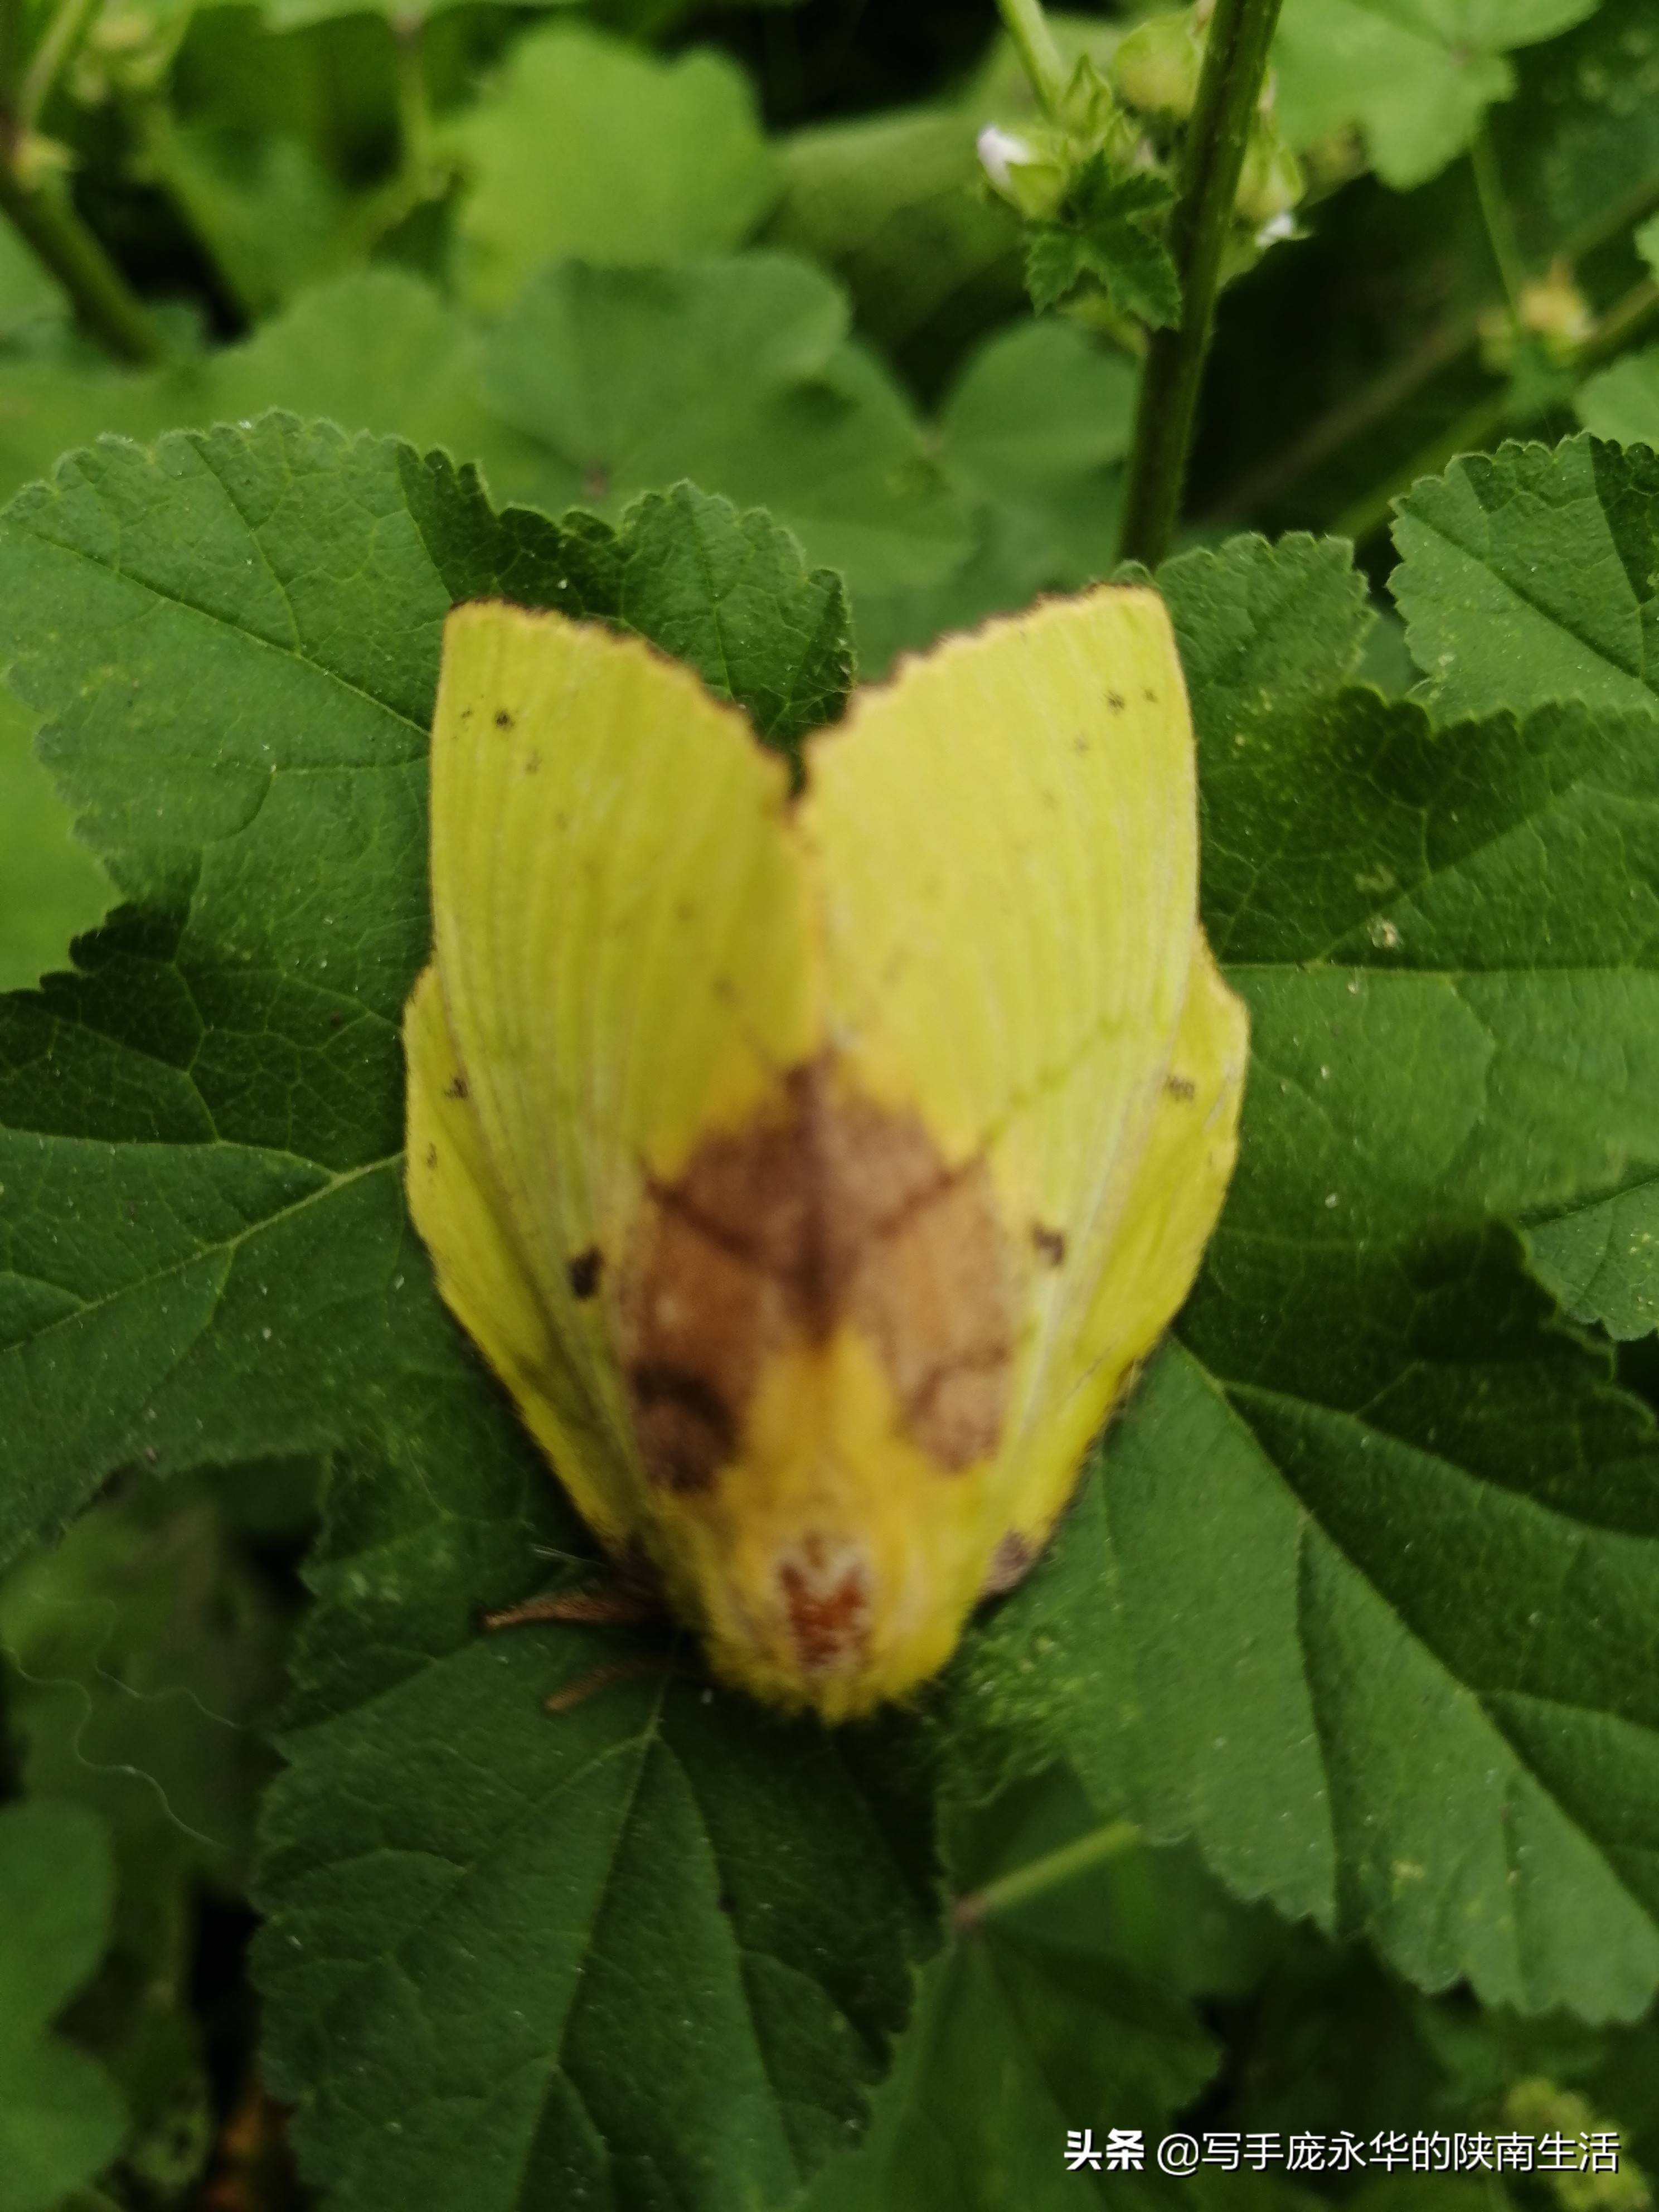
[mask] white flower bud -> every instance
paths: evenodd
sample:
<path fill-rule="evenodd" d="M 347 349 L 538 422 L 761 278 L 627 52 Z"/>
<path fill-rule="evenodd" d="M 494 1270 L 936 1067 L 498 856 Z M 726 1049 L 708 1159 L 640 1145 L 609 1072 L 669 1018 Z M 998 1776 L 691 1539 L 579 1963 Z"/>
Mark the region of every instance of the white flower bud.
<path fill-rule="evenodd" d="M 1036 159 L 1036 149 L 1025 140 L 993 124 L 986 125 L 978 135 L 976 148 L 981 165 L 993 185 L 1005 196 L 1012 197 L 1012 166 L 1030 164 Z"/>

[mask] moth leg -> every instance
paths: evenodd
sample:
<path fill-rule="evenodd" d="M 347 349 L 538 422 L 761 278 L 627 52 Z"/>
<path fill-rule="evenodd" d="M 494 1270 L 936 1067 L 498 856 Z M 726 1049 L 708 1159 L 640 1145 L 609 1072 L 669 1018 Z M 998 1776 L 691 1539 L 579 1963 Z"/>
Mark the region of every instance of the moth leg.
<path fill-rule="evenodd" d="M 546 1594 L 511 1607 L 484 1613 L 481 1626 L 490 1632 L 531 1624 L 550 1622 L 592 1626 L 629 1626 L 659 1620 L 665 1617 L 662 1603 L 653 1593 L 620 1584 L 610 1588 Z"/>

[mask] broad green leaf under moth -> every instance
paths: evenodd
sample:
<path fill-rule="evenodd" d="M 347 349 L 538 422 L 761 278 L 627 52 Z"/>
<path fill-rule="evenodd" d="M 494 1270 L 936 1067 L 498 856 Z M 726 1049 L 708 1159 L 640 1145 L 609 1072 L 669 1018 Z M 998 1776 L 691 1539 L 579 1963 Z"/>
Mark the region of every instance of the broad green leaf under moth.
<path fill-rule="evenodd" d="M 1085 1448 L 1186 1293 L 1231 1176 L 1247 1048 L 1243 1009 L 1219 981 L 1196 920 L 1197 832 L 1191 722 L 1168 617 L 1150 591 L 1104 588 L 952 641 L 855 700 L 843 725 L 807 738 L 801 781 L 690 673 L 600 629 L 495 603 L 459 607 L 448 621 L 433 740 L 432 853 L 435 956 L 409 1006 L 408 1198 L 447 1302 L 485 1352 L 592 1528 L 702 1632 L 716 1673 L 770 1699 L 841 1718 L 911 1689 L 945 1662 L 975 1601 L 1018 1583 L 1049 1537 Z"/>

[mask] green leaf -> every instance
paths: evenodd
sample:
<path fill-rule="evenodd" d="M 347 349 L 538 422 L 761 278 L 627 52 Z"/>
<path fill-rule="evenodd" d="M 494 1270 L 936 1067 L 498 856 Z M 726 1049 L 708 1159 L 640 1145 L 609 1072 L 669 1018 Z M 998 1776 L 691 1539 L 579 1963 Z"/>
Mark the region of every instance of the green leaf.
<path fill-rule="evenodd" d="M 401 1007 L 429 945 L 425 859 L 426 741 L 443 615 L 453 599 L 491 594 L 655 626 L 784 744 L 838 699 L 847 663 L 834 579 L 805 575 L 787 539 L 688 491 L 646 505 L 618 538 L 590 520 L 571 533 L 525 514 L 494 517 L 470 478 L 398 447 L 272 417 L 253 429 L 164 439 L 155 458 L 114 442 L 72 459 L 0 517 L 0 647 L 15 688 L 49 721 L 42 748 L 88 840 L 143 907 L 79 947 L 83 972 L 0 1002 L 0 1422 L 9 1447 L 0 1552 L 70 1515 L 113 1467 L 140 1458 L 165 1470 L 319 1450 L 357 1427 L 386 1435 L 454 1421 L 456 1449 L 515 1429 L 441 1311 L 402 1203 Z M 769 626 L 735 650 L 732 617 Z M 687 573 L 704 577 L 702 617 Z"/>
<path fill-rule="evenodd" d="M 1626 446 L 1659 447 L 1659 346 L 1626 354 L 1583 383 L 1573 398 L 1579 422 L 1596 438 Z"/>
<path fill-rule="evenodd" d="M 67 305 L 59 286 L 8 223 L 0 225 L 0 346 L 8 345 L 24 337 L 62 323 L 66 319 Z"/>
<path fill-rule="evenodd" d="M 1151 227 L 1172 204 L 1173 191 L 1164 179 L 1144 172 L 1114 174 L 1104 155 L 1096 155 L 1085 166 L 1071 189 L 1060 221 L 1030 224 L 1024 235 L 1027 286 L 1038 312 L 1056 307 L 1089 276 L 1098 281 L 1116 311 L 1156 327 L 1174 325 L 1180 314 L 1180 286 L 1173 259 L 1161 236 Z"/>
<path fill-rule="evenodd" d="M 1018 612 L 1045 588 L 1074 589 L 1110 572 L 1117 538 L 1121 462 L 1132 429 L 1136 379 L 1133 363 L 1066 319 L 1021 320 L 994 333 L 969 355 L 942 405 L 936 428 L 938 460 L 977 513 L 978 542 L 966 561 L 945 580 L 924 590 L 885 597 L 860 594 L 856 609 L 862 668 L 866 677 L 878 675 L 902 647 L 921 647 L 945 631 L 970 626 L 994 612 Z"/>
<path fill-rule="evenodd" d="M 1191 1836 L 1237 1890 L 1375 1942 L 1401 1973 L 1431 1989 L 1467 1978 L 1485 2001 L 1630 2018 L 1646 2006 L 1659 1975 L 1659 1892 L 1650 1875 L 1659 1819 L 1651 1640 L 1659 1590 L 1659 1533 L 1650 1505 L 1659 1461 L 1650 1419 L 1607 1385 L 1601 1363 L 1558 1333 L 1503 1238 L 1394 1249 L 1357 1242 L 1297 1267 L 1255 1231 L 1224 1228 L 1176 1345 L 1160 1354 L 1073 1514 L 1066 1540 L 966 1652 L 961 1707 L 1030 1751 L 1034 1730 L 1070 1757 L 1102 1810 L 1124 1809 L 1154 1837 Z"/>
<path fill-rule="evenodd" d="M 1213 2062 L 1206 2040 L 1188 2008 L 1131 1973 L 1075 1949 L 993 1928 L 965 1934 L 925 1978 L 912 2032 L 879 2100 L 867 2146 L 831 2166 L 800 2201 L 800 2212 L 996 2212 L 1016 2204 L 1024 2212 L 1063 2212 L 1089 2201 L 1137 2207 L 1161 2202 L 1155 2177 L 1068 2172 L 1062 2155 L 1068 2130 L 1093 2121 L 1095 2144 L 1105 2144 L 1105 2124 L 1152 2129 L 1201 2085 Z"/>
<path fill-rule="evenodd" d="M 536 1550 L 568 1543 L 569 1511 L 527 1449 L 486 1462 L 428 1449 L 402 1468 L 367 1462 L 339 1482 L 328 1543 L 311 1571 L 319 1597 L 295 1666 L 300 1724 L 283 1741 L 291 1765 L 266 1813 L 258 1970 L 271 2022 L 266 2065 L 276 2093 L 300 2105 L 295 2140 L 332 2207 L 402 2207 L 411 2197 L 473 2209 L 603 2201 L 617 2208 L 779 2206 L 860 2126 L 865 2094 L 909 2004 L 910 1960 L 927 1941 L 927 1813 L 912 1795 L 902 1729 L 788 1726 L 730 1692 L 704 1687 L 676 1650 L 550 1716 L 542 1699 L 616 1655 L 592 1631 L 479 1634 L 477 1606 L 523 1594 Z"/>
<path fill-rule="evenodd" d="M 54 794 L 46 771 L 33 757 L 33 720 L 15 702 L 0 692 L 0 991 L 30 987 L 46 969 L 67 965 L 71 938 L 97 923 L 111 903 L 110 883 L 89 852 L 71 836 L 71 817 Z"/>
<path fill-rule="evenodd" d="M 1603 0 L 1575 30 L 1518 54 L 1516 95 L 1489 117 L 1502 179 L 1528 257 L 1541 266 L 1557 249 L 1577 256 L 1586 240 L 1607 239 L 1627 224 L 1631 211 L 1651 204 L 1659 189 L 1659 44 L 1649 0 Z"/>
<path fill-rule="evenodd" d="M 1140 2205 L 1163 2202 L 1157 2173 L 1068 2172 L 1060 2155 L 1068 2130 L 1089 2124 L 1099 2146 L 1109 2125 L 1142 2130 L 1151 2140 L 1209 2083 L 1219 2053 L 1200 2024 L 1180 1954 L 1200 1895 L 1212 1920 L 1225 1912 L 1171 1854 L 1151 1854 L 1130 1833 L 1100 1834 L 1086 1801 L 1065 1770 L 1055 1769 L 983 1808 L 958 1808 L 948 1838 L 957 1905 L 951 1948 L 924 1972 L 915 2014 L 896 2052 L 893 2072 L 876 2096 L 870 2134 L 854 2154 L 831 2165 L 805 2194 L 799 2212 L 999 2212 L 1006 2206 L 1064 2212 L 1095 2191 L 1102 2203 Z M 1069 1876 L 1043 1886 L 1057 1856 L 1073 1862 Z"/>
<path fill-rule="evenodd" d="M 251 420 L 274 404 L 402 438 L 479 464 L 495 495 L 558 513 L 578 500 L 617 516 L 632 497 L 688 477 L 742 505 L 765 504 L 803 539 L 810 559 L 843 568 L 852 585 L 882 592 L 930 584 L 961 562 L 971 527 L 963 501 L 941 475 L 907 401 L 868 353 L 848 340 L 846 301 L 820 273 L 788 256 L 750 255 L 673 272 L 596 270 L 573 264 L 546 273 L 488 339 L 416 276 L 388 268 L 356 271 L 306 293 L 245 343 L 183 365 L 133 375 L 45 360 L 0 361 L 0 489 L 28 481 L 65 450 L 108 428 L 147 440 L 166 428 Z"/>
<path fill-rule="evenodd" d="M 155 1925 L 198 1879 L 229 1890 L 241 1886 L 251 1850 L 255 1802 L 270 1762 L 255 1729 L 277 1690 L 281 1636 L 270 1599 L 236 1555 L 211 1496 L 146 1484 L 83 1515 L 58 1547 L 20 1563 L 0 1585 L 0 1636 L 9 1723 L 21 1753 L 20 1777 L 31 1796 L 83 1802 L 107 1824 L 120 1873 L 122 1939 L 140 1954 L 152 1948 Z M 188 1959 L 167 1956 L 146 1961 L 155 1984 L 188 1972 Z"/>
<path fill-rule="evenodd" d="M 382 17 L 395 27 L 416 27 L 465 5 L 465 0 L 398 0 L 395 6 L 388 0 L 262 0 L 258 22 L 263 29 L 279 35 L 327 24 L 351 16 Z M 576 0 L 526 0 L 526 6 L 538 9 L 560 9 L 576 4 Z"/>
<path fill-rule="evenodd" d="M 1359 693 L 1318 696 L 1321 665 L 1333 684 L 1346 674 L 1363 616 L 1357 591 L 1309 540 L 1185 556 L 1164 571 L 1192 682 L 1208 822 L 1204 878 L 1206 924 L 1254 1012 L 1256 1083 L 1276 1081 L 1281 1100 L 1269 1135 L 1279 1176 L 1319 1182 L 1339 1230 L 1358 1174 L 1374 1218 L 1395 1235 L 1425 1213 L 1507 1214 L 1529 1224 L 1534 1260 L 1573 1315 L 1635 1337 L 1659 1322 L 1659 1119 L 1647 1110 L 1659 1078 L 1650 939 L 1659 903 L 1659 726 L 1652 716 L 1563 706 L 1432 731 L 1418 705 Z M 1460 702 L 1482 684 L 1520 697 L 1526 681 L 1492 645 L 1493 605 L 1466 628 L 1430 601 Z M 1516 618 L 1534 621 L 1554 566 L 1546 509 L 1507 559 L 1530 595 Z M 1407 611 L 1419 605 L 1420 579 L 1401 572 Z M 1583 531 L 1583 507 L 1567 502 L 1571 526 Z M 1593 620 L 1607 611 L 1586 590 Z"/>
<path fill-rule="evenodd" d="M 763 234 L 768 242 L 817 260 L 832 269 L 853 296 L 860 326 L 888 352 L 946 364 L 960 351 L 961 334 L 1016 312 L 1021 304 L 1018 220 L 1006 203 L 983 191 L 975 146 L 975 124 L 957 109 L 919 108 L 817 124 L 775 142 L 782 191 Z"/>
<path fill-rule="evenodd" d="M 167 429 L 251 420 L 276 404 L 303 416 L 330 416 L 345 428 L 403 435 L 422 447 L 441 445 L 456 458 L 479 463 L 501 498 L 541 488 L 546 471 L 538 449 L 501 422 L 477 395 L 477 337 L 471 326 L 424 281 L 407 270 L 376 268 L 356 270 L 308 290 L 240 344 L 149 372 L 124 373 L 76 359 L 0 360 L 0 489 L 7 494 L 49 469 L 61 453 L 108 431 L 149 441 Z"/>
<path fill-rule="evenodd" d="M 149 153 L 158 173 L 211 252 L 216 268 L 246 314 L 263 313 L 337 269 L 353 256 L 349 195 L 309 143 L 291 132 L 255 136 L 243 131 L 164 124 L 154 126 Z"/>
<path fill-rule="evenodd" d="M 852 591 L 879 592 L 933 582 L 958 563 L 968 549 L 968 518 L 933 460 L 906 400 L 871 356 L 846 341 L 846 301 L 821 273 L 787 255 L 758 252 L 672 270 L 605 270 L 565 264 L 533 280 L 485 347 L 483 390 L 505 421 L 541 444 L 544 471 L 537 503 L 556 509 L 576 497 L 611 513 L 638 490 L 687 476 L 744 505 L 763 505 L 799 537 L 810 559 L 842 569 Z"/>
<path fill-rule="evenodd" d="M 980 1765 L 1056 1744 L 1097 1797 L 1165 1838 L 1190 1833 L 1240 1892 L 1373 1938 L 1402 1973 L 1431 1988 L 1467 1977 L 1487 2000 L 1628 2017 L 1659 1978 L 1659 1755 L 1648 1650 L 1659 1607 L 1659 1447 L 1645 1410 L 1610 1388 L 1606 1359 L 1556 1326 L 1510 1237 L 1480 1224 L 1492 1209 L 1584 1219 L 1611 1188 L 1644 1191 L 1659 1154 L 1650 985 L 1630 967 L 1651 929 L 1659 842 L 1638 826 L 1659 774 L 1655 720 L 1562 708 L 1432 732 L 1420 708 L 1364 692 L 1330 694 L 1364 641 L 1363 595 L 1337 549 L 1296 540 L 1183 556 L 1162 572 L 1190 679 L 1205 796 L 1204 917 L 1255 1028 L 1239 1168 L 1198 1288 L 1036 1583 L 999 1613 L 965 1658 L 956 1714 L 1001 1719 Z"/>
<path fill-rule="evenodd" d="M 1581 700 L 1595 710 L 1656 709 L 1650 641 L 1659 619 L 1653 544 L 1659 529 L 1659 459 L 1647 451 L 1622 452 L 1582 434 L 1555 447 L 1507 443 L 1494 454 L 1460 459 L 1442 477 L 1422 479 L 1399 504 L 1394 535 L 1402 559 L 1392 581 L 1415 661 L 1428 672 L 1425 696 L 1438 720 L 1557 698 Z"/>
<path fill-rule="evenodd" d="M 459 211 L 459 271 L 469 295 L 487 306 L 502 306 L 543 262 L 568 258 L 636 266 L 724 251 L 738 244 L 764 214 L 778 187 L 747 81 L 733 64 L 713 52 L 694 52 L 666 63 L 584 27 L 559 23 L 535 31 L 515 46 L 500 83 L 447 131 L 468 179 Z"/>
<path fill-rule="evenodd" d="M 197 1908 L 204 1887 L 218 1896 L 240 1893 L 246 1881 L 257 1796 L 275 1764 L 257 1729 L 277 1690 L 281 1634 L 268 1592 L 249 1571 L 210 1491 L 141 1483 L 92 1507 L 55 1551 L 25 1560 L 0 1583 L 0 1672 L 21 1778 L 32 1796 L 79 1802 L 107 1822 L 117 1877 L 113 1936 L 95 1995 L 76 2016 L 79 2038 L 116 2077 L 131 2115 L 121 2172 L 180 2190 L 201 2174 L 214 2138 L 210 2084 L 189 1993 L 201 1932 Z"/>
<path fill-rule="evenodd" d="M 70 1806 L 36 1802 L 0 1808 L 0 1891 L 8 1909 L 0 1917 L 0 2212 L 49 2212 L 71 2191 L 93 2179 L 117 2152 L 126 2126 L 121 2101 L 101 2069 L 48 2030 L 54 2018 L 94 1972 L 109 1936 L 112 1883 L 108 1849 L 101 1828 L 91 1815 Z"/>
<path fill-rule="evenodd" d="M 1378 175 L 1397 190 L 1407 190 L 1432 176 L 1469 144 L 1487 107 L 1510 96 L 1516 81 L 1507 52 L 1554 36 L 1592 14 L 1598 0 L 1285 0 L 1273 50 L 1279 120 L 1294 146 L 1304 147 L 1348 125 L 1360 128 Z"/>

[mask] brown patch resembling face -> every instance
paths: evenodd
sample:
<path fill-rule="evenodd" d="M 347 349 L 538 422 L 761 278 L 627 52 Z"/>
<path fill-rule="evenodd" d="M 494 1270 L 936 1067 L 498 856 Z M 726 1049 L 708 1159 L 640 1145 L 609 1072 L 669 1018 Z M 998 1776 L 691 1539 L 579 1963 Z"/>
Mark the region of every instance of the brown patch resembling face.
<path fill-rule="evenodd" d="M 872 1605 L 868 1566 L 863 1553 L 852 1547 L 839 1547 L 822 1537 L 811 1534 L 778 1564 L 778 1580 L 789 1623 L 791 1638 L 805 1671 L 810 1674 L 843 1671 L 862 1660 L 868 1645 Z"/>
<path fill-rule="evenodd" d="M 781 1108 L 742 1130 L 707 1139 L 675 1182 L 649 1187 L 644 1218 L 617 1290 L 623 1356 L 640 1449 L 652 1480 L 681 1493 L 706 1487 L 738 1449 L 750 1401 L 767 1357 L 793 1340 L 821 1343 L 849 1321 L 874 1347 L 892 1387 L 903 1434 L 945 1472 L 961 1471 L 996 1449 L 1006 1414 L 1012 1350 L 1014 1290 L 1011 1256 L 983 1160 L 948 1169 L 918 1118 L 878 1107 L 840 1085 L 827 1056 L 790 1073 Z"/>

